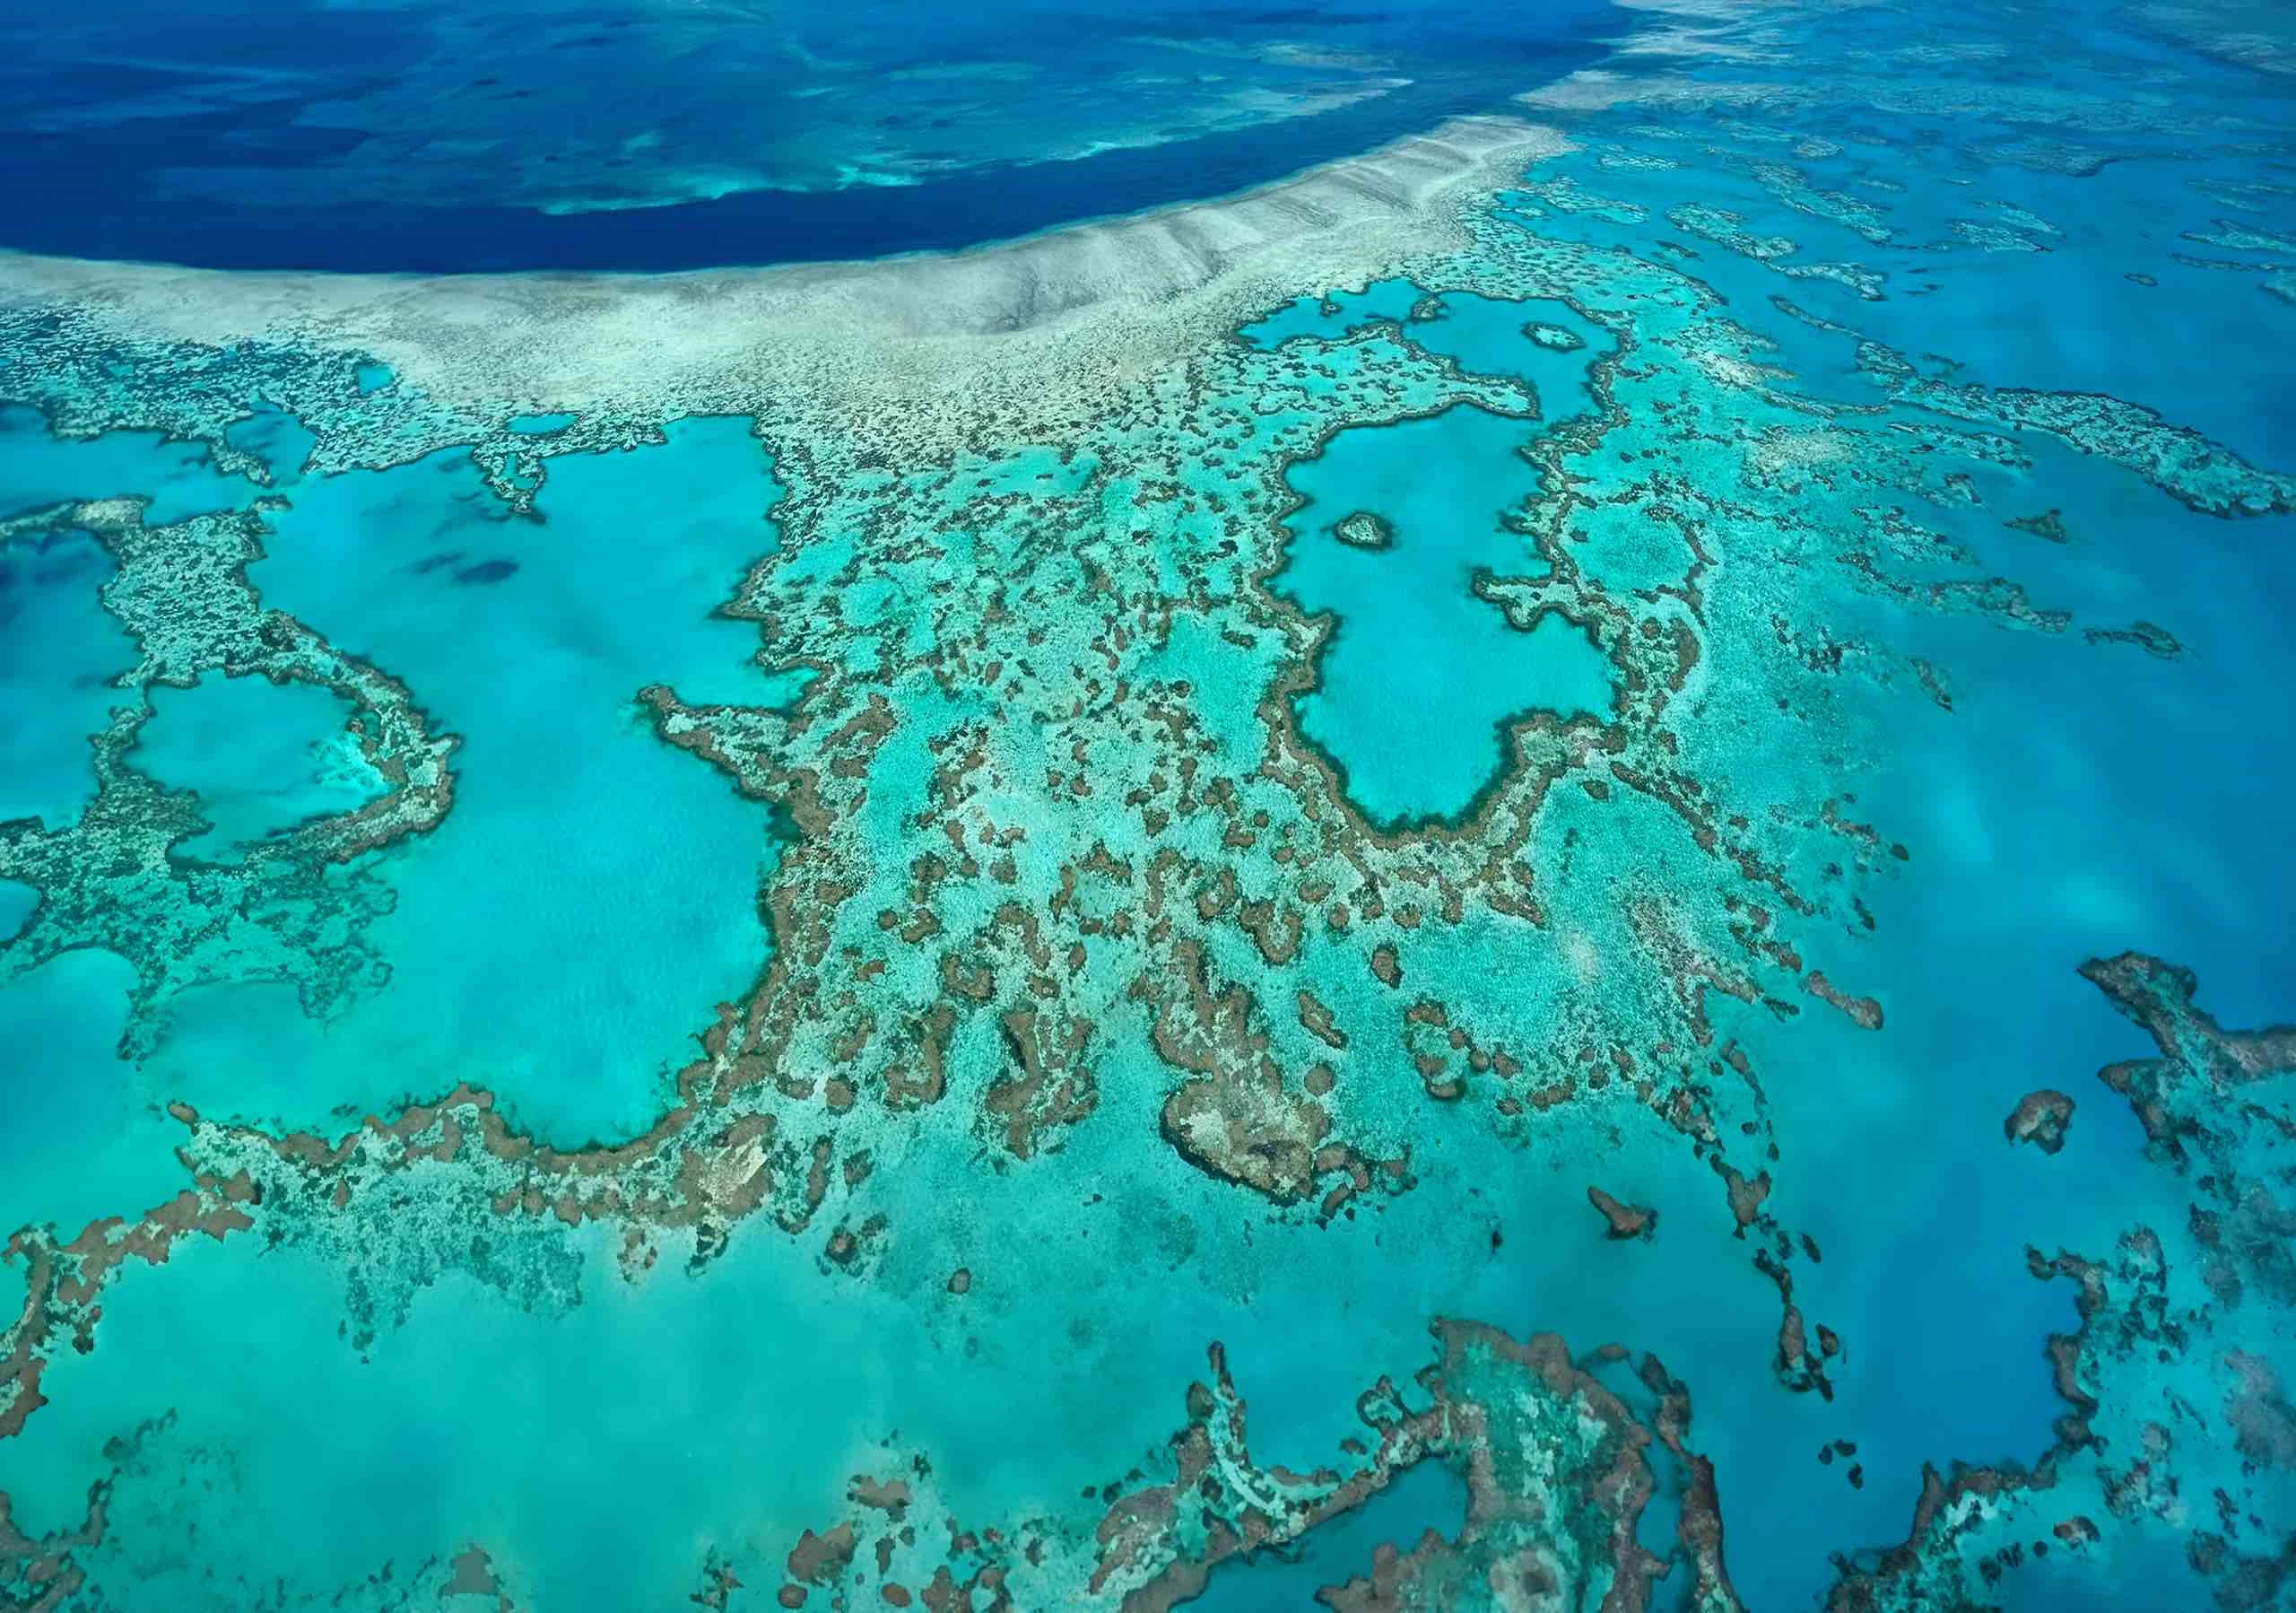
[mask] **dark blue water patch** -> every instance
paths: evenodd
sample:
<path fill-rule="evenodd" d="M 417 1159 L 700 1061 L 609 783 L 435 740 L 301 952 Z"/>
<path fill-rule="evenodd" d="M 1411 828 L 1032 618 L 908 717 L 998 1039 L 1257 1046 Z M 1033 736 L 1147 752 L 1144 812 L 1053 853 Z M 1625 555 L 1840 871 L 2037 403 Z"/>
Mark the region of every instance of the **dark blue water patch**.
<path fill-rule="evenodd" d="M 245 0 L 195 17 L 138 3 L 65 26 L 43 14 L 0 23 L 0 247 L 74 257 L 170 262 L 209 267 L 439 273 L 543 269 L 648 271 L 857 257 L 979 245 L 1071 222 L 1231 193 L 1418 131 L 1449 115 L 1508 110 L 1511 95 L 1596 61 L 1622 22 L 1607 0 L 1572 0 L 1530 13 L 1451 15 L 1421 3 L 1352 14 L 1339 25 L 1210 5 L 1168 10 L 1109 1 L 1100 16 L 1052 17 L 1014 7 L 952 46 L 953 65 L 978 69 L 1016 52 L 1030 75 L 1010 96 L 987 89 L 952 102 L 947 141 L 902 143 L 901 156 L 920 167 L 945 144 L 949 167 L 912 184 L 848 183 L 839 188 L 752 188 L 661 205 L 566 211 L 616 187 L 665 126 L 678 153 L 673 174 L 751 170 L 765 136 L 797 151 L 814 135 L 806 68 L 789 59 L 767 78 L 772 108 L 720 107 L 705 92 L 714 35 L 690 22 L 672 39 L 622 24 L 610 7 L 523 22 L 517 51 L 486 56 L 513 19 L 459 20 L 416 0 L 355 13 L 276 0 Z M 1100 137 L 1086 113 L 1126 95 L 1126 39 L 1207 50 L 1206 99 L 1222 81 L 1294 83 L 1277 51 L 1302 36 L 1378 58 L 1384 92 L 1303 117 L 1183 135 L 1202 102 L 1157 103 L 1143 127 L 1165 142 L 1069 154 Z M 942 69 L 930 40 L 874 40 L 801 6 L 804 20 L 872 71 L 833 80 L 838 133 L 909 122 L 913 77 Z M 1058 30 L 1099 41 L 1084 66 L 1068 65 Z M 474 30 L 465 61 L 438 49 L 433 31 Z M 757 53 L 753 35 L 726 22 L 726 47 Z M 635 97 L 631 81 L 659 78 L 659 96 Z"/>

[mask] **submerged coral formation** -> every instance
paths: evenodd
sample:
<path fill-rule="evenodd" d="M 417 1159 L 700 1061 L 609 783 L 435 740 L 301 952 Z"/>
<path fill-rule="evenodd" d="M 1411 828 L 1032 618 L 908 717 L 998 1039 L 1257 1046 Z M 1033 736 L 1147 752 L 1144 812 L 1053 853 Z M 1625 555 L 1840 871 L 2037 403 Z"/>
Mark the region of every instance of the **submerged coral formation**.
<path fill-rule="evenodd" d="M 2258 1000 L 2292 871 L 2231 767 L 2180 771 L 2190 755 L 2286 754 L 2273 602 L 2292 597 L 2273 525 L 2296 509 L 2296 440 L 2241 401 L 2181 387 L 2206 357 L 2143 356 L 2161 302 L 2216 283 L 2077 208 L 2207 131 L 2251 135 L 2279 103 L 2211 61 L 2139 108 L 2112 99 L 2122 64 L 2051 31 L 2077 90 L 1997 73 L 1995 57 L 1940 42 L 1876 60 L 1854 13 L 1683 13 L 1679 67 L 1567 78 L 1533 100 L 1552 129 L 1499 118 L 1219 203 L 944 258 L 622 281 L 235 276 L 0 259 L 0 399 L 39 409 L 41 462 L 0 471 L 0 561 L 93 546 L 100 619 L 44 625 L 60 662 L 109 667 L 48 767 L 76 800 L 0 824 L 0 1007 L 15 993 L 105 1027 L 74 1080 L 133 1123 L 26 1106 L 39 1156 L 70 1161 L 100 1122 L 135 1140 L 116 1203 L 74 1220 L 30 1154 L 3 1199 L 20 1276 L 0 1334 L 0 1592 L 43 1608 L 2274 1606 L 2288 1593 L 2296 1502 L 2286 1080 L 2296 1032 L 2226 1032 L 2188 972 L 2141 953 L 2092 958 L 2080 973 L 2152 1042 L 2081 1019 L 2077 959 L 2120 946 L 2158 947 Z M 254 681 L 325 692 L 334 752 L 372 775 L 359 793 L 257 780 L 288 806 L 241 833 L 218 829 L 217 786 L 170 781 L 177 693 Z M 2058 274 L 2148 311 L 2099 314 L 2126 337 L 2109 353 L 1997 342 L 1996 311 Z M 2224 192 L 2233 158 L 2195 159 L 2179 204 L 2213 251 L 2269 253 L 2289 192 Z M 1839 62 L 1830 82 L 1766 73 L 1784 53 Z M 61 973 L 76 956 L 121 959 L 100 990 Z"/>

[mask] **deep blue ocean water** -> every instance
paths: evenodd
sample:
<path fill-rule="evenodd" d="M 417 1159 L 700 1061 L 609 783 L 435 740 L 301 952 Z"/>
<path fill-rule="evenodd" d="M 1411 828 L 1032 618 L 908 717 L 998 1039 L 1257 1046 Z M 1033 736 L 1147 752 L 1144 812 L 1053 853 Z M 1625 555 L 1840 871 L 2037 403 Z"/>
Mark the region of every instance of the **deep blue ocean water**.
<path fill-rule="evenodd" d="M 308 0 L 239 0 L 196 11 L 143 1 L 64 18 L 12 10 L 0 25 L 0 248 L 236 268 L 300 267 L 342 271 L 642 270 L 861 257 L 977 245 L 1083 219 L 1224 194 L 1422 129 L 1450 114 L 1504 110 L 1510 95 L 1595 61 L 1622 20 L 1607 0 L 1558 0 L 1530 10 L 1410 4 L 1328 12 L 1233 2 L 1177 7 L 1137 0 L 1074 5 L 1038 0 L 920 12 L 908 4 L 456 6 L 419 0 L 340 8 Z"/>

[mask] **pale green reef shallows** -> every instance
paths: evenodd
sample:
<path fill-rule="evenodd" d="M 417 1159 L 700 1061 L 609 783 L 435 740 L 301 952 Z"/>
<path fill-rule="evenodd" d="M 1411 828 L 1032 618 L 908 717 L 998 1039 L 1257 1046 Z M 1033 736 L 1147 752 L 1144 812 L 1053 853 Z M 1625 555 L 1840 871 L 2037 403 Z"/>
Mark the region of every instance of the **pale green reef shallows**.
<path fill-rule="evenodd" d="M 2296 1035 L 2291 1016 L 2290 548 L 2289 60 L 2198 8 L 2074 15 L 1688 4 L 1657 13 L 1673 67 L 1638 77 L 1636 52 L 1481 118 L 1237 197 L 947 257 L 645 278 L 258 275 L 0 257 L 0 1607 L 39 1609 L 2238 1609 L 2296 1607 Z"/>

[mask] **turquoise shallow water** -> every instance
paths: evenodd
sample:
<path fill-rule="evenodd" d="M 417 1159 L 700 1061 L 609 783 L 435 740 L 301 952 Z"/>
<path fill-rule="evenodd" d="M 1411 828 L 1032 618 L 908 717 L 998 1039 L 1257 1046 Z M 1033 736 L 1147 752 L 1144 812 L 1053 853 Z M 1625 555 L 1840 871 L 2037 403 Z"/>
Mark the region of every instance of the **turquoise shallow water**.
<path fill-rule="evenodd" d="M 344 728 L 354 714 L 345 703 L 309 684 L 273 684 L 258 678 L 223 679 L 211 676 L 186 690 L 161 687 L 151 692 L 153 721 L 144 729 L 135 763 L 161 783 L 196 793 L 213 826 L 207 833 L 177 846 L 175 854 L 188 858 L 225 854 L 307 819 L 348 814 L 385 791 L 385 785 L 362 758 Z"/>
<path fill-rule="evenodd" d="M 180 1130 L 166 1119 L 136 1073 L 118 1059 L 117 1049 L 132 975 L 122 959 L 89 951 L 60 958 L 0 990 L 0 1042 L 10 1069 L 11 1124 L 5 1146 L 6 1201 L 0 1208 L 13 1226 L 48 1222 L 75 1230 L 126 1204 L 156 1204 L 185 1185 L 186 1174 L 172 1156 Z M 57 1136 L 80 1139 L 68 1150 L 53 1146 Z"/>
<path fill-rule="evenodd" d="M 33 543 L 19 540 L 0 559 L 0 610 L 4 610 L 6 632 L 0 643 L 6 667 L 6 722 L 0 733 L 5 761 L 0 815 L 66 823 L 96 794 L 88 737 L 102 728 L 116 696 L 110 682 L 135 664 L 135 648 L 102 608 L 96 591 L 109 569 L 99 547 L 86 537 L 67 534 Z"/>
<path fill-rule="evenodd" d="M 0 313 L 0 1224 L 2 1600 L 45 1609 L 521 1608 L 2120 1609 L 2285 1606 L 2296 1583 L 2296 1205 L 2290 675 L 2296 201 L 2283 19 L 2236 6 L 2157 14 L 1753 11 L 1653 79 L 1579 80 L 1530 105 L 1572 136 L 1392 275 L 1300 293 L 1037 410 L 952 339 L 952 418 L 869 407 L 726 334 L 734 380 L 646 389 L 695 353 L 651 353 L 606 403 L 468 332 L 461 403 L 313 332 L 204 347 L 69 305 Z"/>
<path fill-rule="evenodd" d="M 222 474 L 206 445 L 168 441 L 156 432 L 117 432 L 91 439 L 67 440 L 53 436 L 35 408 L 15 405 L 0 408 L 0 462 L 6 464 L 4 510 L 10 517 L 69 500 L 132 494 L 148 500 L 145 514 L 157 525 L 199 511 L 230 508 L 245 501 L 257 490 L 243 478 Z"/>
<path fill-rule="evenodd" d="M 1347 1515 L 1343 1524 L 1310 1535 L 1297 1554 L 1257 1559 L 1248 1556 L 1223 1567 L 1192 1606 L 1205 1609 L 1231 1611 L 1278 1605 L 1311 1605 L 1317 1590 L 1370 1569 L 1380 1545 L 1415 1545 L 1420 1534 L 1430 1530 L 1439 1535 L 1457 1530 L 1465 1503 L 1465 1490 L 1453 1473 L 1431 1463 L 1413 1468 L 1364 1506 Z"/>
<path fill-rule="evenodd" d="M 661 448 L 556 462 L 533 516 L 512 519 L 484 488 L 466 455 L 448 454 L 396 470 L 306 484 L 278 515 L 249 580 L 268 604 L 313 622 L 341 622 L 339 644 L 406 677 L 472 759 L 446 826 L 390 857 L 377 871 L 395 897 L 377 937 L 391 963 L 388 981 L 330 1024 L 310 1022 L 285 987 L 217 985 L 182 1000 L 178 1041 L 155 1056 L 161 1084 L 200 1108 L 302 1125 L 429 1090 L 439 1071 L 487 1068 L 524 1125 L 569 1146 L 643 1129 L 715 1001 L 739 992 L 763 960 L 764 937 L 750 893 L 771 852 L 761 815 L 652 738 L 634 703 L 638 689 L 658 677 L 704 696 L 770 695 L 766 680 L 744 667 L 751 637 L 707 608 L 774 539 L 763 514 L 774 493 L 764 456 L 741 420 L 680 423 Z M 257 1039 L 268 1076 L 253 1102 L 213 1039 Z M 281 713 L 254 733 L 312 733 L 326 704 L 314 695 L 299 720 Z M 197 786 L 198 772 L 160 753 L 144 763 L 164 782 Z M 665 510 L 657 491 L 665 484 L 699 489 Z M 165 741 L 172 712 L 163 690 L 152 731 Z M 310 785 L 313 792 L 363 788 L 354 774 Z M 259 771 L 267 759 L 242 749 L 227 765 Z"/>
<path fill-rule="evenodd" d="M 1301 731 L 1344 771 L 1350 795 L 1374 822 L 1387 825 L 1465 815 L 1503 766 L 1506 723 L 1540 710 L 1561 718 L 1605 715 L 1611 703 L 1610 668 L 1595 646 L 1563 617 L 1546 616 L 1526 634 L 1510 630 L 1502 611 L 1475 595 L 1477 577 L 1542 569 L 1504 520 L 1537 489 L 1536 471 L 1518 451 L 1528 434 L 1523 423 L 1468 407 L 1419 422 L 1342 432 L 1289 475 L 1303 503 L 1292 523 L 1299 532 L 1274 586 L 1310 611 L 1333 613 L 1338 629 L 1317 664 L 1318 686 L 1299 700 Z M 1343 536 L 1347 518 L 1370 514 L 1379 523 L 1368 537 Z"/>

